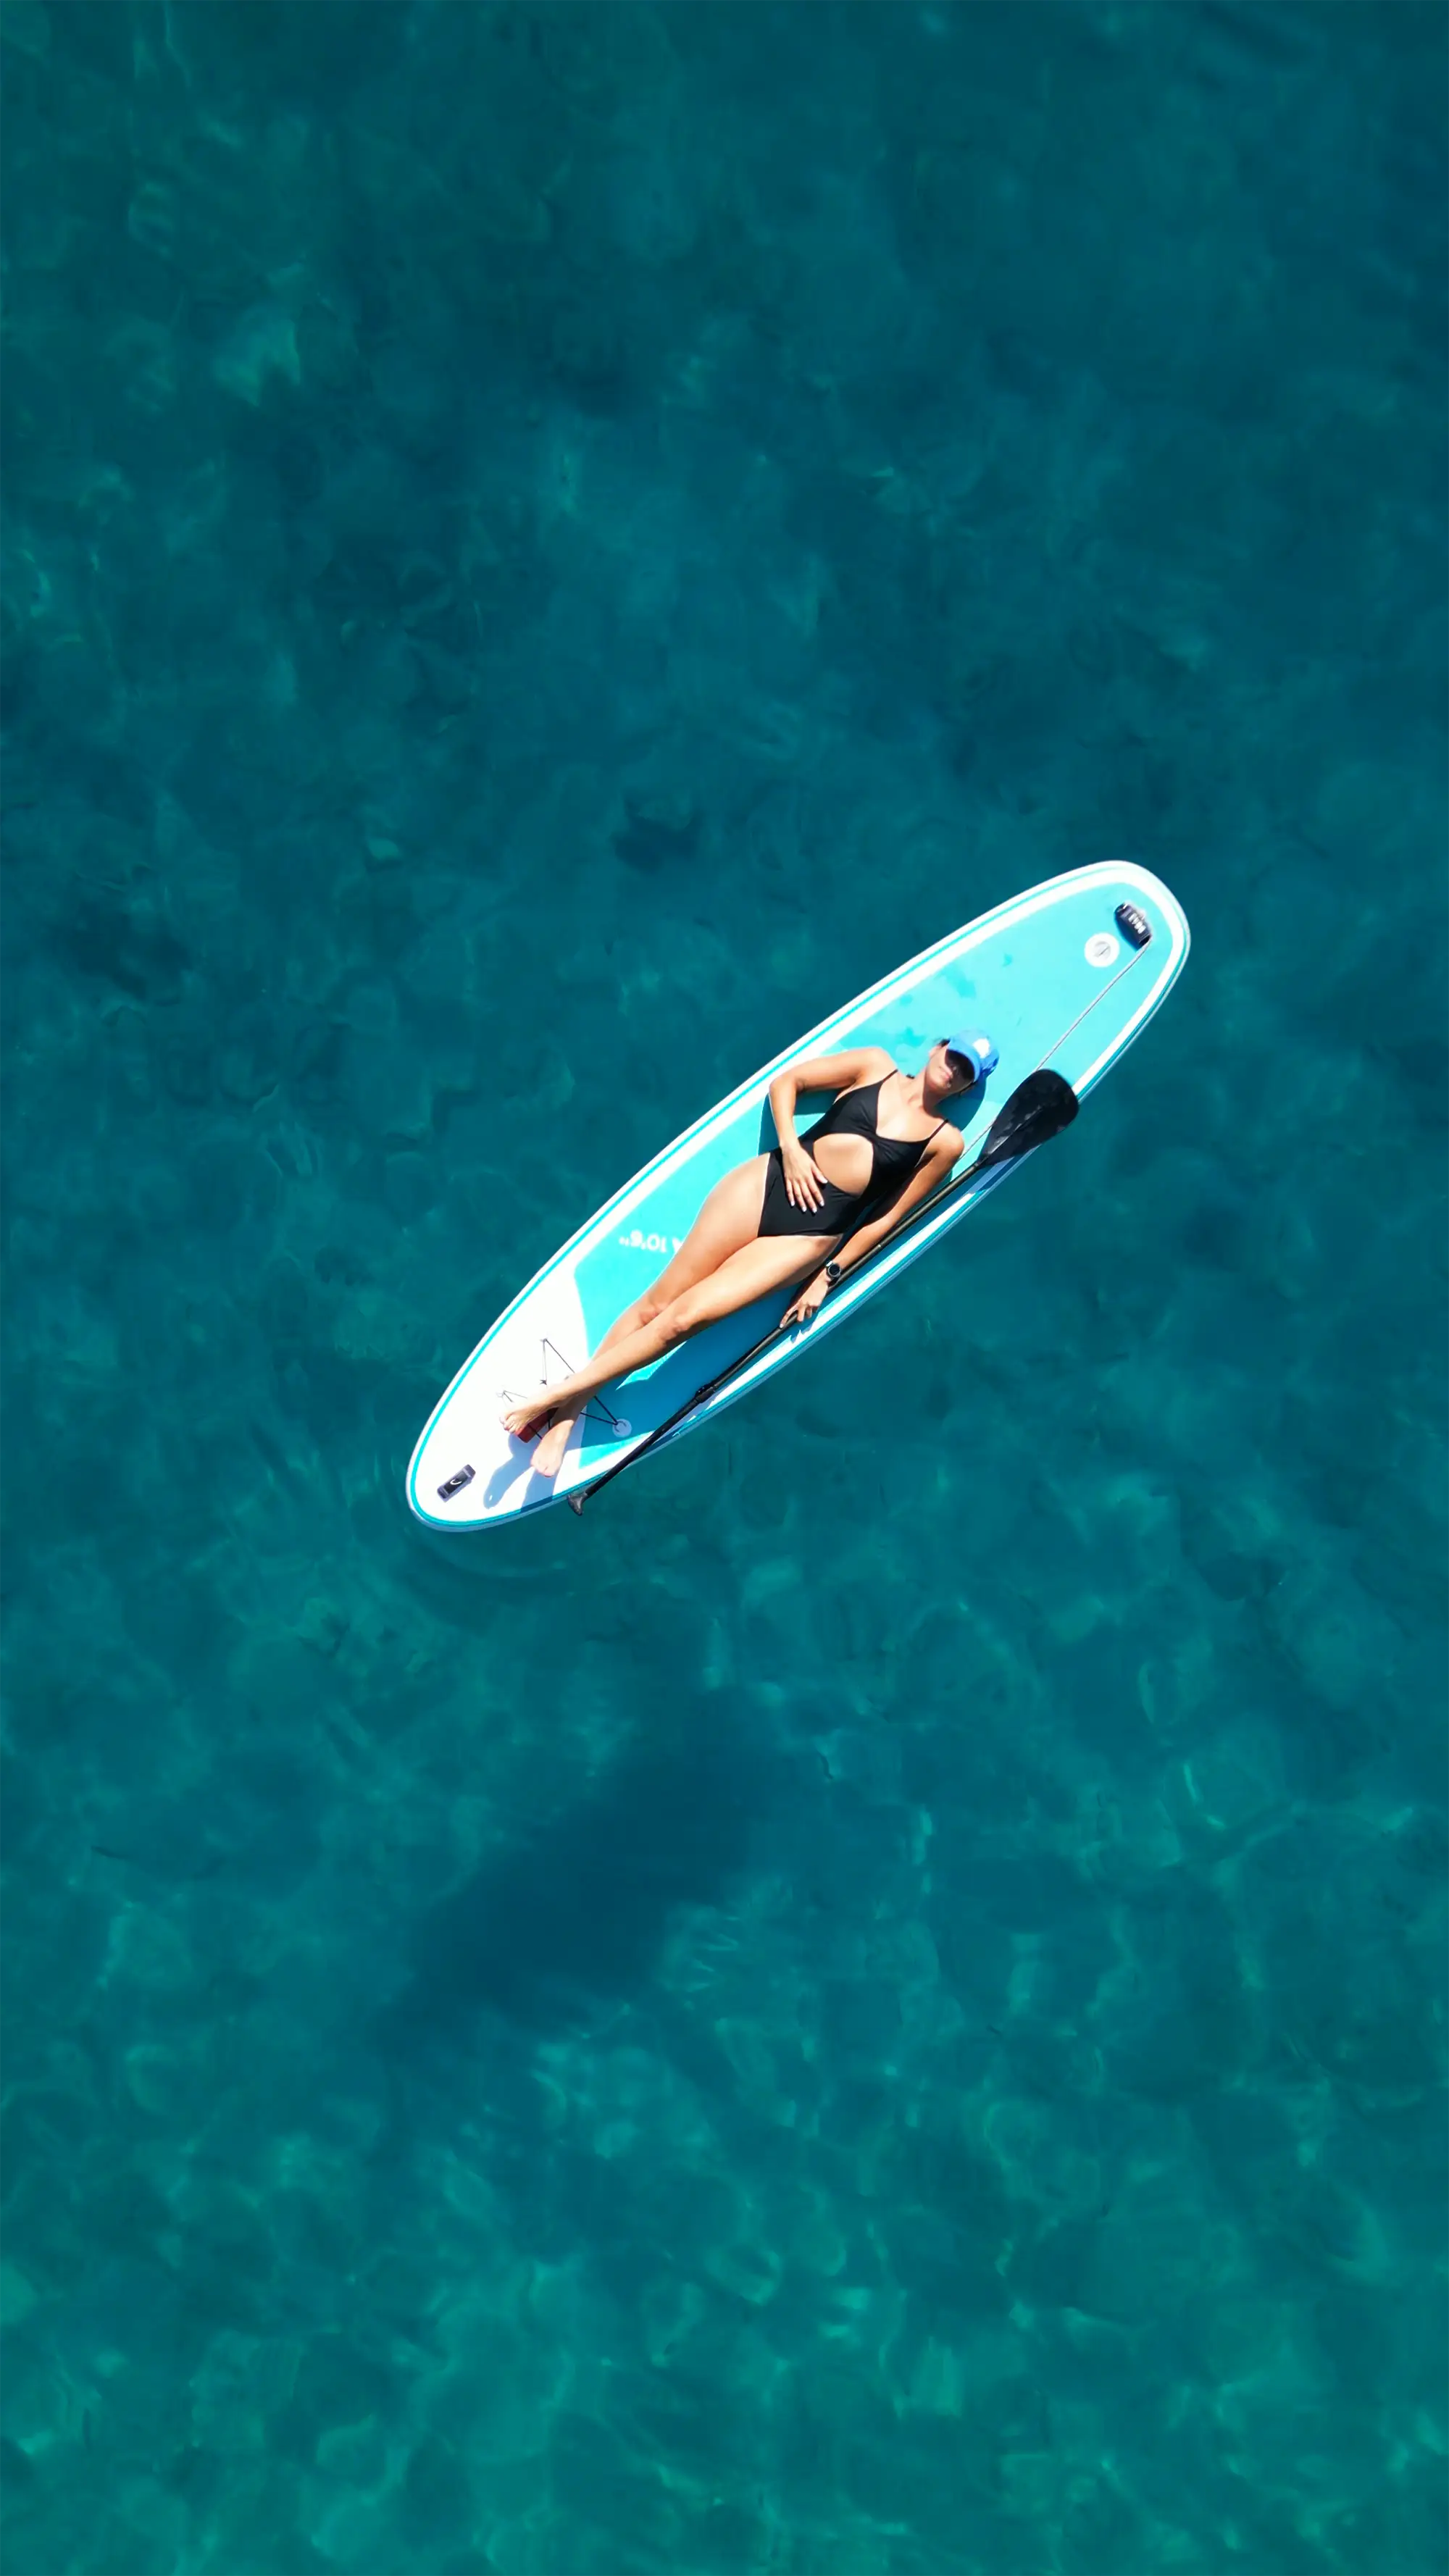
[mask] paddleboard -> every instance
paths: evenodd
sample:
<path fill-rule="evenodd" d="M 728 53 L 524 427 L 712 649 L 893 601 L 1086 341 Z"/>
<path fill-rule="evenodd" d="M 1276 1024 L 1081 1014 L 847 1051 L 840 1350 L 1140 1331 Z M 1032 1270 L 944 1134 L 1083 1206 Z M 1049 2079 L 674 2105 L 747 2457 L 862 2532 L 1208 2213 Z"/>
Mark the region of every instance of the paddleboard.
<path fill-rule="evenodd" d="M 792 1061 L 849 1047 L 883 1046 L 906 1072 L 918 1070 L 934 1041 L 963 1025 L 984 1027 L 1001 1051 L 995 1073 L 946 1108 L 965 1133 L 964 1173 L 1009 1094 L 1036 1068 L 1050 1066 L 1084 1099 L 1147 1024 L 1178 977 L 1190 946 L 1187 921 L 1170 891 L 1137 864 L 1099 863 L 1048 880 L 948 935 L 821 1022 L 673 1141 L 566 1242 L 483 1335 L 435 1407 L 417 1443 L 406 1478 L 409 1506 L 428 1525 L 457 1532 L 510 1522 L 579 1491 L 638 1448 L 665 1420 L 767 1334 L 796 1291 L 779 1290 L 703 1330 L 645 1370 L 597 1390 L 573 1431 L 561 1470 L 552 1480 L 534 1474 L 531 1450 L 502 1430 L 502 1409 L 580 1367 L 620 1311 L 640 1297 L 681 1243 L 708 1190 L 727 1169 L 775 1145 L 768 1085 Z M 976 1207 L 1021 1161 L 942 1190 L 898 1243 L 884 1242 L 831 1293 L 810 1323 L 783 1334 L 657 1443 L 660 1450 L 706 1422 L 833 1330 Z M 798 1104 L 798 1129 L 828 1105 L 824 1095 Z"/>

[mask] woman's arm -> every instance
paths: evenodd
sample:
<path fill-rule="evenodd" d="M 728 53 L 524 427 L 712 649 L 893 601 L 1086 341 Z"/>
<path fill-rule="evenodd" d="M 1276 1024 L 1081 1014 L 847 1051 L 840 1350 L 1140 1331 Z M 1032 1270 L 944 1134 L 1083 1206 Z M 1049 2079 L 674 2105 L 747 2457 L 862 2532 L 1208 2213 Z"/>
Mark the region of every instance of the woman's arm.
<path fill-rule="evenodd" d="M 823 1205 L 823 1190 L 817 1169 L 795 1134 L 794 1113 L 799 1093 L 823 1090 L 839 1093 L 891 1067 L 892 1061 L 883 1049 L 866 1048 L 805 1060 L 780 1073 L 770 1085 L 769 1098 L 779 1144 L 787 1195 L 792 1205 L 813 1211 Z"/>
<path fill-rule="evenodd" d="M 893 1229 L 944 1180 L 964 1151 L 964 1135 L 950 1128 L 931 1147 L 919 1168 L 905 1187 L 878 1217 L 848 1236 L 835 1255 L 842 1277 L 858 1266 Z M 830 1288 L 822 1266 L 801 1290 L 781 1321 L 804 1321 L 819 1308 Z"/>

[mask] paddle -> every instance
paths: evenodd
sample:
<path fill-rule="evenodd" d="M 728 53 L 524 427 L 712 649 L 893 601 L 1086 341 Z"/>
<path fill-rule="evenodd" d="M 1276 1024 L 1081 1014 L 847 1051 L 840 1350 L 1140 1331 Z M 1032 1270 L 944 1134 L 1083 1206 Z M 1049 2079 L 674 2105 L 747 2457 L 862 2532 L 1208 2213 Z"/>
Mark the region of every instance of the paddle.
<path fill-rule="evenodd" d="M 1023 1156 L 1053 1138 L 1075 1119 L 1079 1106 L 1077 1095 L 1062 1076 L 1046 1068 L 1030 1074 L 1010 1096 L 991 1126 L 982 1150 L 966 1170 L 957 1172 L 948 1189 L 958 1188 L 992 1165 Z M 782 1322 L 689 1398 L 633 1450 L 592 1483 L 566 1496 L 572 1510 L 581 1515 L 584 1502 L 642 1457 L 689 1414 L 745 1368 L 784 1328 Z M 940 1191 L 924 1199 L 883 1236 L 869 1258 L 925 1216 L 937 1212 L 948 1192 Z"/>

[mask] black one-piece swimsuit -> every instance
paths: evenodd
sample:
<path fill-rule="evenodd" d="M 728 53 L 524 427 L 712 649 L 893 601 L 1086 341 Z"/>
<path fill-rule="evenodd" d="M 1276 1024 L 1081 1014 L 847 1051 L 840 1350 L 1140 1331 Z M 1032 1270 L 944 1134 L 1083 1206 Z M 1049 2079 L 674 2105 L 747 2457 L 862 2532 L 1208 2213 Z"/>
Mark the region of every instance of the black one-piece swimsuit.
<path fill-rule="evenodd" d="M 830 1133 L 856 1133 L 870 1141 L 874 1159 L 871 1179 L 865 1191 L 851 1194 L 820 1174 L 825 1199 L 818 1209 L 802 1209 L 791 1204 L 784 1179 L 782 1150 L 778 1145 L 769 1156 L 759 1237 L 798 1235 L 833 1236 L 858 1230 L 907 1184 L 944 1120 L 923 1141 L 882 1137 L 877 1131 L 878 1095 L 889 1075 L 874 1083 L 853 1088 L 840 1094 L 817 1123 L 798 1141 L 811 1154 L 818 1139 Z"/>

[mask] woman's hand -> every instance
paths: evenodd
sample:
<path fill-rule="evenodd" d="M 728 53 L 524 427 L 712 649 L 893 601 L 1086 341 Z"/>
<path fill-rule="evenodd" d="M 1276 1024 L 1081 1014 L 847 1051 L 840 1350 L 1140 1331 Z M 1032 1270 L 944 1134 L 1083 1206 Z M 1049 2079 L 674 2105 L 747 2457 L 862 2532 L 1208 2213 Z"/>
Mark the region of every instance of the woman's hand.
<path fill-rule="evenodd" d="M 822 1269 L 801 1289 L 781 1319 L 781 1328 L 794 1323 L 803 1324 L 809 1321 L 824 1301 L 830 1289 Z"/>
<path fill-rule="evenodd" d="M 788 1198 L 792 1206 L 812 1212 L 822 1207 L 824 1194 L 822 1178 L 811 1158 L 798 1141 L 793 1140 L 781 1148 L 783 1174 Z"/>

